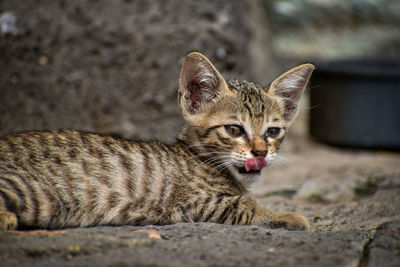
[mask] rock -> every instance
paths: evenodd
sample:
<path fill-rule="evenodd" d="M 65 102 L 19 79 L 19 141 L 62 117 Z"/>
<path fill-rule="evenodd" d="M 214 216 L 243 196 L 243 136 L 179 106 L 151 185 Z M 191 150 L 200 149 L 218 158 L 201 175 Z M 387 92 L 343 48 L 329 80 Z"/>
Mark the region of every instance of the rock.
<path fill-rule="evenodd" d="M 310 201 L 319 202 L 336 202 L 346 200 L 348 201 L 354 199 L 354 193 L 352 189 L 352 180 L 343 183 L 342 181 L 317 181 L 309 180 L 304 183 L 297 193 L 296 198 Z"/>
<path fill-rule="evenodd" d="M 400 220 L 386 223 L 378 227 L 377 231 L 374 237 L 366 247 L 363 260 L 369 266 L 384 266 L 391 267 L 400 266 Z"/>

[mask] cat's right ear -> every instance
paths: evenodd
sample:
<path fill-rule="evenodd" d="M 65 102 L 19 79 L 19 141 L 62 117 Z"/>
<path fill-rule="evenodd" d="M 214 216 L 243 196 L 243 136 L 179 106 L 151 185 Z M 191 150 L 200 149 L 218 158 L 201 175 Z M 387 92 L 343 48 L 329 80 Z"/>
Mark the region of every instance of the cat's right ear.
<path fill-rule="evenodd" d="M 181 70 L 179 83 L 178 96 L 178 100 L 183 112 L 185 119 L 189 116 L 199 114 L 205 111 L 223 95 L 229 92 L 228 87 L 223 77 L 206 57 L 200 53 L 196 52 L 192 52 L 186 56 Z"/>
<path fill-rule="evenodd" d="M 294 120 L 298 112 L 299 101 L 314 69 L 314 65 L 308 63 L 296 67 L 286 72 L 273 81 L 268 90 L 268 94 L 275 96 L 281 99 L 283 103 L 284 107 L 284 117 L 287 122 L 290 123 Z"/>

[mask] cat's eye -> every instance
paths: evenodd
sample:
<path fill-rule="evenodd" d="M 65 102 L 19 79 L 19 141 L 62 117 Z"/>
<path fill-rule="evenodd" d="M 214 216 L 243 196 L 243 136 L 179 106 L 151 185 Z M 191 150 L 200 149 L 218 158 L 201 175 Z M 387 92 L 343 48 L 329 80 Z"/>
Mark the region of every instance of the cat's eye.
<path fill-rule="evenodd" d="M 270 137 L 275 138 L 279 136 L 281 132 L 281 129 L 277 127 L 270 127 L 272 128 L 268 128 L 266 134 L 267 137 Z"/>
<path fill-rule="evenodd" d="M 232 136 L 235 137 L 239 137 L 243 135 L 244 134 L 244 130 L 241 126 L 233 125 L 225 125 L 224 127 L 227 132 Z"/>

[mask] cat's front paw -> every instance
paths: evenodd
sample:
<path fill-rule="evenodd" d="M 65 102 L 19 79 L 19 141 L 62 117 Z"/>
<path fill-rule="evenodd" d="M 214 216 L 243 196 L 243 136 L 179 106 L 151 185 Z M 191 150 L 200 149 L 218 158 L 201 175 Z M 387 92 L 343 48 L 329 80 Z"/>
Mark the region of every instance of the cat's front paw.
<path fill-rule="evenodd" d="M 0 231 L 13 230 L 17 228 L 17 218 L 15 214 L 10 212 L 0 212 Z"/>
<path fill-rule="evenodd" d="M 289 230 L 309 230 L 310 226 L 306 218 L 303 216 L 297 213 L 293 212 L 289 212 L 287 213 L 283 213 L 279 214 L 278 219 L 278 224 L 280 224 L 285 228 Z"/>

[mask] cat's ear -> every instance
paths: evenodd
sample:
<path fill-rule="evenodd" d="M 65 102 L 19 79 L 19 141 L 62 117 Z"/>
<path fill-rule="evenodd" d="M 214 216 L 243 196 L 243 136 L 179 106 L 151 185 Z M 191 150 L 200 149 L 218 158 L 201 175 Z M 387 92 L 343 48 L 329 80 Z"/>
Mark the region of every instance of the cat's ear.
<path fill-rule="evenodd" d="M 178 93 L 178 100 L 185 116 L 198 114 L 203 112 L 213 103 L 217 100 L 229 90 L 227 85 L 223 77 L 206 57 L 200 53 L 196 52 L 192 52 L 186 56 L 181 70 Z"/>
<path fill-rule="evenodd" d="M 290 123 L 296 116 L 298 112 L 298 107 L 299 101 L 301 97 L 309 79 L 313 70 L 314 70 L 314 65 L 310 64 L 303 64 L 292 69 L 286 72 L 273 81 L 268 90 L 268 94 L 275 96 L 279 98 L 283 101 L 285 110 L 284 117 L 286 121 Z"/>

